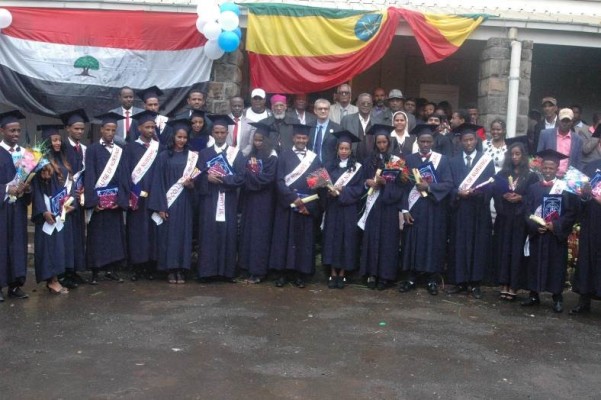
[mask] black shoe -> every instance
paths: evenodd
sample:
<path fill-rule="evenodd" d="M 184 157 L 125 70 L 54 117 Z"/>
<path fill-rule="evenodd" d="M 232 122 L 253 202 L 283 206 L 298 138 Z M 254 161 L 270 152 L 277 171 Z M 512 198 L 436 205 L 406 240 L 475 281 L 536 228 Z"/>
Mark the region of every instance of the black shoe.
<path fill-rule="evenodd" d="M 338 289 L 344 289 L 346 282 L 346 278 L 344 277 L 340 277 L 340 275 L 337 279 L 336 286 Z"/>
<path fill-rule="evenodd" d="M 69 289 L 73 289 L 78 288 L 79 285 L 70 277 L 66 277 L 61 283 L 60 281 L 61 285 Z"/>
<path fill-rule="evenodd" d="M 588 304 L 584 303 L 585 304 L 578 304 L 577 306 L 570 310 L 569 314 L 572 315 L 579 315 L 589 313 L 591 312 L 591 306 L 589 302 Z"/>
<path fill-rule="evenodd" d="M 376 278 L 372 276 L 369 276 L 367 280 L 367 287 L 370 289 L 376 289 Z"/>
<path fill-rule="evenodd" d="M 10 298 L 23 299 L 27 299 L 29 296 L 20 288 L 22 287 L 16 287 L 14 288 L 9 288 L 8 295 Z"/>
<path fill-rule="evenodd" d="M 301 278 L 299 278 L 294 281 L 294 285 L 299 288 L 305 288 L 305 283 L 303 279 Z"/>
<path fill-rule="evenodd" d="M 0 291 L 0 303 L 5 301 L 4 297 L 1 290 Z"/>
<path fill-rule="evenodd" d="M 151 281 L 155 279 L 154 273 L 151 271 L 147 271 L 145 275 L 145 277 L 146 279 Z"/>
<path fill-rule="evenodd" d="M 282 288 L 286 283 L 286 279 L 285 281 L 284 277 L 279 277 L 275 282 L 275 286 L 279 288 Z"/>
<path fill-rule="evenodd" d="M 456 294 L 464 292 L 467 292 L 467 286 L 463 285 L 457 285 L 453 287 L 446 291 L 447 294 Z"/>
<path fill-rule="evenodd" d="M 327 285 L 329 289 L 333 289 L 337 288 L 337 284 L 338 278 L 337 276 L 330 276 L 328 280 L 328 284 Z"/>
<path fill-rule="evenodd" d="M 72 272 L 69 277 L 72 281 L 79 285 L 84 284 L 89 282 L 81 276 L 75 272 Z"/>
<path fill-rule="evenodd" d="M 381 291 L 385 290 L 388 286 L 388 282 L 386 280 L 382 279 L 378 280 L 378 281 L 376 286 L 377 290 Z"/>
<path fill-rule="evenodd" d="M 92 276 L 88 283 L 91 285 L 98 285 L 98 275 L 95 271 L 94 273 L 93 271 Z"/>
<path fill-rule="evenodd" d="M 428 283 L 427 288 L 429 294 L 433 296 L 439 295 L 438 294 L 438 286 L 437 282 L 432 281 Z"/>
<path fill-rule="evenodd" d="M 115 281 L 119 283 L 123 283 L 124 282 L 122 278 L 120 278 L 118 274 L 113 272 L 106 272 L 104 276 L 106 280 L 111 280 Z"/>
<path fill-rule="evenodd" d="M 471 289 L 471 293 L 475 300 L 476 299 L 482 299 L 482 294 L 481 290 L 479 286 L 476 286 Z"/>
<path fill-rule="evenodd" d="M 563 298 L 562 294 L 557 294 L 559 295 L 554 295 L 552 296 L 553 302 L 552 310 L 556 313 L 562 313 L 563 311 Z"/>
<path fill-rule="evenodd" d="M 540 298 L 537 296 L 533 296 L 531 295 L 527 300 L 521 303 L 521 306 L 525 306 L 526 307 L 538 305 L 540 304 Z"/>
<path fill-rule="evenodd" d="M 402 281 L 399 286 L 399 287 L 398 291 L 402 293 L 408 292 L 413 289 L 415 289 L 415 283 L 411 281 Z"/>

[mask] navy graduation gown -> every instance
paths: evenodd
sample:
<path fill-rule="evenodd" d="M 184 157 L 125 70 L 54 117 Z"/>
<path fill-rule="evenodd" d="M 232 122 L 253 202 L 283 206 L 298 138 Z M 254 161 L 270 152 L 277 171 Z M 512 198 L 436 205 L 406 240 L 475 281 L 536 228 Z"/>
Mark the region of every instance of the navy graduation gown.
<path fill-rule="evenodd" d="M 207 173 L 203 173 L 198 179 L 201 198 L 199 211 L 200 217 L 199 230 L 199 241 L 198 274 L 200 278 L 207 277 L 220 276 L 228 278 L 234 278 L 236 270 L 237 226 L 237 215 L 238 189 L 245 183 L 245 168 L 246 160 L 239 150 L 232 165 L 233 175 L 222 177 L 223 184 L 214 184 L 209 182 Z M 214 158 L 217 154 L 214 146 L 202 150 L 199 155 L 199 163 L 204 169 L 207 162 Z M 216 216 L 218 199 L 220 191 L 225 194 L 225 222 L 216 222 Z"/>
<path fill-rule="evenodd" d="M 54 230 L 52 234 L 48 235 L 42 231 L 45 221 L 43 214 L 47 211 L 51 211 L 46 206 L 44 195 L 51 197 L 55 195 L 63 189 L 65 185 L 59 182 L 58 174 L 54 173 L 48 181 L 43 181 L 38 173 L 32 181 L 32 221 L 35 225 L 35 232 L 34 263 L 37 283 L 44 281 L 64 273 L 66 269 L 73 269 L 74 258 L 72 254 L 67 253 L 73 251 L 73 246 L 67 246 L 66 242 L 71 240 L 72 237 L 69 231 L 69 226 L 65 225 L 61 231 Z M 69 174 L 67 169 L 57 158 L 57 164 L 61 171 L 64 180 Z M 70 219 L 71 213 L 67 214 L 66 220 Z M 72 195 L 72 191 L 67 195 Z"/>
<path fill-rule="evenodd" d="M 568 250 L 567 241 L 568 237 L 571 232 L 577 216 L 580 201 L 578 197 L 565 191 L 562 194 L 562 205 L 559 219 L 553 221 L 554 232 L 538 233 L 538 224 L 528 218 L 542 203 L 543 197 L 549 194 L 551 187 L 544 186 L 539 182 L 529 186 L 527 193 L 527 211 L 525 217 L 528 226 L 530 255 L 528 264 L 527 281 L 527 289 L 537 292 L 549 292 L 553 294 L 560 294 L 563 290 L 566 278 Z"/>
<path fill-rule="evenodd" d="M 16 171 L 11 153 L 0 147 L 0 268 L 0 288 L 9 285 L 21 286 L 25 281 L 27 270 L 27 244 L 28 240 L 27 227 L 27 207 L 31 199 L 30 194 L 25 194 L 13 203 L 9 203 L 8 199 L 4 200 L 7 193 L 7 184 L 11 182 L 15 177 Z"/>
<path fill-rule="evenodd" d="M 86 155 L 86 171 L 84 180 L 85 190 L 85 206 L 92 215 L 87 227 L 87 253 L 88 265 L 92 268 L 99 268 L 126 259 L 126 245 L 123 212 L 129 207 L 129 180 L 126 156 L 124 150 L 117 168 L 108 186 L 118 186 L 117 202 L 118 208 L 111 210 L 95 211 L 94 209 L 98 204 L 98 198 L 95 188 L 96 182 L 110 158 L 111 154 L 101 143 L 94 143 L 87 148 Z"/>
<path fill-rule="evenodd" d="M 453 187 L 451 197 L 451 213 L 450 246 L 448 272 L 448 278 L 451 283 L 460 284 L 483 281 L 488 264 L 491 260 L 492 221 L 490 211 L 491 190 L 489 185 L 479 190 L 468 198 L 459 198 L 457 189 L 469 172 L 461 153 L 450 160 L 450 164 L 453 181 Z M 495 175 L 494 164 L 490 161 L 473 186 L 477 186 Z M 472 162 L 472 167 L 476 165 L 482 156 L 482 152 L 478 152 Z"/>
<path fill-rule="evenodd" d="M 276 183 L 276 201 L 273 233 L 269 265 L 270 269 L 280 271 L 289 270 L 309 275 L 314 273 L 315 265 L 315 246 L 314 229 L 319 210 L 318 201 L 308 202 L 306 206 L 310 214 L 306 215 L 300 214 L 289 206 L 298 198 L 298 194 L 312 195 L 316 193 L 307 186 L 306 178 L 312 172 L 320 168 L 321 164 L 318 157 L 313 160 L 306 172 L 289 186 L 285 185 L 285 177 L 297 167 L 301 162 L 297 154 L 291 149 L 284 149 L 280 155 L 278 161 Z"/>
<path fill-rule="evenodd" d="M 185 188 L 168 209 L 166 193 L 182 176 L 187 163 L 189 149 L 179 152 L 162 151 L 157 157 L 149 199 L 149 209 L 158 212 L 168 212 L 169 218 L 157 227 L 158 235 L 158 250 L 157 269 L 165 271 L 172 269 L 190 269 L 191 263 L 193 218 L 192 197 L 196 193 L 194 189 Z"/>
<path fill-rule="evenodd" d="M 348 271 L 356 270 L 358 262 L 360 229 L 357 225 L 361 198 L 365 192 L 362 166 L 342 189 L 339 196 L 327 196 L 324 218 L 322 257 L 322 264 Z M 332 162 L 327 168 L 333 183 L 346 172 L 347 168 L 340 168 L 338 162 Z"/>
<path fill-rule="evenodd" d="M 494 225 L 493 242 L 493 269 L 490 274 L 491 282 L 497 284 L 508 285 L 514 290 L 525 287 L 526 271 L 526 260 L 524 256 L 524 245 L 527 235 L 526 217 L 528 217 L 526 207 L 526 193 L 528 188 L 539 180 L 535 173 L 529 173 L 526 177 L 518 178 L 515 193 L 522 195 L 522 201 L 517 203 L 509 202 L 503 198 L 504 191 L 495 189 L 494 196 L 495 209 L 497 213 Z M 508 176 L 506 172 L 500 171 L 496 177 L 497 181 L 507 182 Z"/>
<path fill-rule="evenodd" d="M 73 255 L 73 270 L 78 271 L 82 271 L 86 269 L 86 261 L 85 256 L 86 252 L 85 245 L 85 208 L 80 206 L 80 199 L 76 198 L 74 204 L 75 208 L 70 214 L 65 222 L 66 234 L 70 238 L 66 238 L 65 245 L 67 249 L 67 255 Z M 73 174 L 77 173 L 83 169 L 84 161 L 84 156 L 82 148 L 79 152 L 73 147 L 67 139 L 65 153 Z M 73 193 L 75 196 L 75 183 L 74 181 Z M 84 180 L 85 171 L 82 176 Z M 71 269 L 68 265 L 67 270 Z"/>
<path fill-rule="evenodd" d="M 148 197 L 138 197 L 138 208 L 135 210 L 129 208 L 127 212 L 127 222 L 126 226 L 127 236 L 127 249 L 128 259 L 130 264 L 142 264 L 151 261 L 156 261 L 157 257 L 157 228 L 155 223 L 151 219 L 152 212 L 148 207 Z M 130 184 L 133 188 L 133 182 L 131 182 L 131 174 L 137 164 L 144 155 L 147 149 L 144 145 L 137 142 L 128 143 L 124 151 L 128 166 L 128 175 Z M 158 153 L 153 164 L 138 183 L 140 190 L 150 194 L 153 177 L 156 167 L 158 157 Z"/>
<path fill-rule="evenodd" d="M 380 188 L 380 194 L 374 204 L 367 218 L 363 235 L 360 262 L 360 271 L 363 276 L 372 276 L 389 281 L 393 281 L 397 278 L 399 254 L 400 231 L 399 222 L 399 207 L 402 194 L 402 190 L 399 177 L 395 182 L 389 183 Z M 377 153 L 365 159 L 363 180 L 373 179 L 377 169 L 384 169 L 384 164 Z"/>
<path fill-rule="evenodd" d="M 263 160 L 263 167 L 261 172 L 255 175 L 247 170 L 241 198 L 242 214 L 239 253 L 239 265 L 251 275 L 263 278 L 267 274 L 273 226 L 275 197 L 275 182 L 278 157 L 274 154 Z"/>
<path fill-rule="evenodd" d="M 427 197 L 420 197 L 409 211 L 408 199 L 413 184 L 405 185 L 400 209 L 408 210 L 414 219 L 413 225 L 404 224 L 403 231 L 401 268 L 405 271 L 435 273 L 441 272 L 444 264 L 447 236 L 447 220 L 448 198 L 453 186 L 453 182 L 448 158 L 443 154 L 435 171 L 437 183 L 430 183 L 430 190 Z M 419 153 L 415 153 L 407 156 L 406 161 L 409 170 L 420 167 L 424 164 Z"/>

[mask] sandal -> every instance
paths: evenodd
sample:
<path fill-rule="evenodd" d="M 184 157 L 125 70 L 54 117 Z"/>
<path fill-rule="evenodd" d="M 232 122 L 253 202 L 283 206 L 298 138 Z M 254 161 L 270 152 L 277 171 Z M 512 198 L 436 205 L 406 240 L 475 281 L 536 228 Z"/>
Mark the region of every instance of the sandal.
<path fill-rule="evenodd" d="M 176 277 L 174 273 L 169 273 L 168 276 L 168 283 L 171 284 L 176 284 L 177 282 Z"/>
<path fill-rule="evenodd" d="M 177 272 L 176 275 L 176 283 L 179 284 L 185 284 L 186 282 L 184 276 L 185 275 L 181 272 Z"/>

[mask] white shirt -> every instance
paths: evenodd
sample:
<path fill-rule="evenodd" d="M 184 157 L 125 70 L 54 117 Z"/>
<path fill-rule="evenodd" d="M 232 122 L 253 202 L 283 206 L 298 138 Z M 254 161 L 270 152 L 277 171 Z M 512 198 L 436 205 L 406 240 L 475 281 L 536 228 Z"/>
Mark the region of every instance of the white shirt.
<path fill-rule="evenodd" d="M 111 146 L 105 146 L 105 142 L 106 143 L 103 139 L 100 139 L 100 143 L 108 152 L 112 154 L 113 150 L 115 147 L 116 146 L 114 142 L 113 141 Z"/>
<path fill-rule="evenodd" d="M 226 144 L 228 143 L 225 143 L 220 147 L 215 144 L 214 147 L 216 153 L 219 154 L 226 150 L 228 145 Z"/>
<path fill-rule="evenodd" d="M 467 158 L 468 156 L 470 157 L 470 161 L 469 162 L 471 167 L 475 166 L 474 165 L 474 159 L 476 158 L 477 152 L 475 149 L 471 154 L 468 155 L 467 153 L 463 152 L 464 165 L 468 166 L 468 162 Z"/>
<path fill-rule="evenodd" d="M 131 124 L 133 112 L 132 113 L 133 107 L 128 110 L 122 107 L 122 114 L 124 118 L 123 121 L 123 138 L 126 139 L 127 137 L 128 132 L 126 126 L 126 121 L 127 117 L 126 116 L 126 112 L 129 112 L 130 124 L 130 128 L 131 126 Z"/>
<path fill-rule="evenodd" d="M 83 145 L 80 141 L 79 143 L 80 147 L 82 151 L 82 161 L 83 169 L 85 169 L 85 158 L 87 146 Z M 77 143 L 69 137 L 67 139 L 72 147 L 76 147 Z"/>
<path fill-rule="evenodd" d="M 253 111 L 252 108 L 248 108 L 245 115 L 247 119 L 248 119 L 252 122 L 258 122 L 268 117 L 269 115 L 266 108 L 263 112 L 258 114 Z"/>
<path fill-rule="evenodd" d="M 549 123 L 545 118 L 545 129 L 555 128 L 554 127 L 556 126 L 557 116 L 557 114 L 551 123 Z"/>
<path fill-rule="evenodd" d="M 13 159 L 13 162 L 16 167 L 17 162 L 22 158 L 23 154 L 23 150 L 21 146 L 17 145 L 11 148 L 10 146 L 3 141 L 0 142 L 0 147 L 4 148 L 4 149 L 10 153 Z M 11 150 L 12 149 L 15 151 L 11 152 Z"/>
<path fill-rule="evenodd" d="M 365 120 L 359 113 L 359 119 L 363 129 L 364 133 L 366 133 L 366 128 L 370 121 L 370 114 Z"/>

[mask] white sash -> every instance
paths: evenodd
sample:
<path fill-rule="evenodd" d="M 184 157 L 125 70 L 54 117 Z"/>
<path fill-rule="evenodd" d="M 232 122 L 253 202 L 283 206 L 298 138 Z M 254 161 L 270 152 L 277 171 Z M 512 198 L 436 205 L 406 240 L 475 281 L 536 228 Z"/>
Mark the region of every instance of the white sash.
<path fill-rule="evenodd" d="M 422 197 L 420 192 L 417 190 L 415 184 L 408 195 L 408 210 L 410 211 L 420 197 Z M 437 169 L 440 162 L 442 156 L 440 153 L 432 152 L 430 156 L 430 160 L 432 163 L 435 170 Z"/>
<path fill-rule="evenodd" d="M 113 150 L 109 159 L 96 183 L 95 188 L 101 188 L 105 187 L 109 184 L 113 177 L 119 164 L 120 159 L 122 154 L 122 150 L 119 146 L 115 145 Z"/>
<path fill-rule="evenodd" d="M 302 161 L 296 167 L 296 168 L 285 177 L 285 183 L 287 187 L 291 185 L 306 172 L 312 163 L 316 156 L 314 152 L 307 150 L 306 154 Z"/>
<path fill-rule="evenodd" d="M 471 188 L 481 175 L 484 171 L 487 166 L 493 159 L 487 154 L 483 154 L 482 156 L 466 177 L 459 186 L 459 190 L 467 190 Z"/>
<path fill-rule="evenodd" d="M 230 166 L 233 168 L 235 160 L 237 156 L 239 151 L 237 147 L 232 146 L 228 146 L 226 150 L 226 158 Z"/>
<path fill-rule="evenodd" d="M 360 228 L 360 229 L 364 230 L 365 228 L 366 221 L 371 210 L 376 201 L 379 196 L 381 190 L 377 190 L 367 197 L 367 199 L 364 212 L 357 224 Z"/>
<path fill-rule="evenodd" d="M 347 170 L 338 178 L 334 184 L 335 187 L 343 187 L 347 185 L 350 180 L 354 177 L 361 167 L 362 166 L 360 163 L 356 163 L 354 171 Z"/>
<path fill-rule="evenodd" d="M 183 172 L 182 177 L 174 184 L 170 187 L 166 194 L 167 202 L 167 208 L 170 208 L 171 206 L 179 196 L 182 192 L 184 188 L 183 183 L 186 179 L 192 177 L 198 160 L 198 153 L 191 151 L 189 151 L 186 165 Z M 157 212 L 154 212 L 151 217 L 154 222 L 158 225 L 162 224 L 163 220 Z"/>
<path fill-rule="evenodd" d="M 152 140 L 149 147 L 148 147 L 140 160 L 139 160 L 131 174 L 131 179 L 134 184 L 138 184 L 151 167 L 158 153 L 159 147 L 159 142 Z"/>
<path fill-rule="evenodd" d="M 225 192 L 220 191 L 218 195 L 218 199 L 216 209 L 215 222 L 226 222 L 225 211 Z M 229 165 L 233 168 L 234 163 L 239 151 L 237 147 L 232 146 L 228 146 L 225 151 L 226 153 L 226 158 Z"/>

